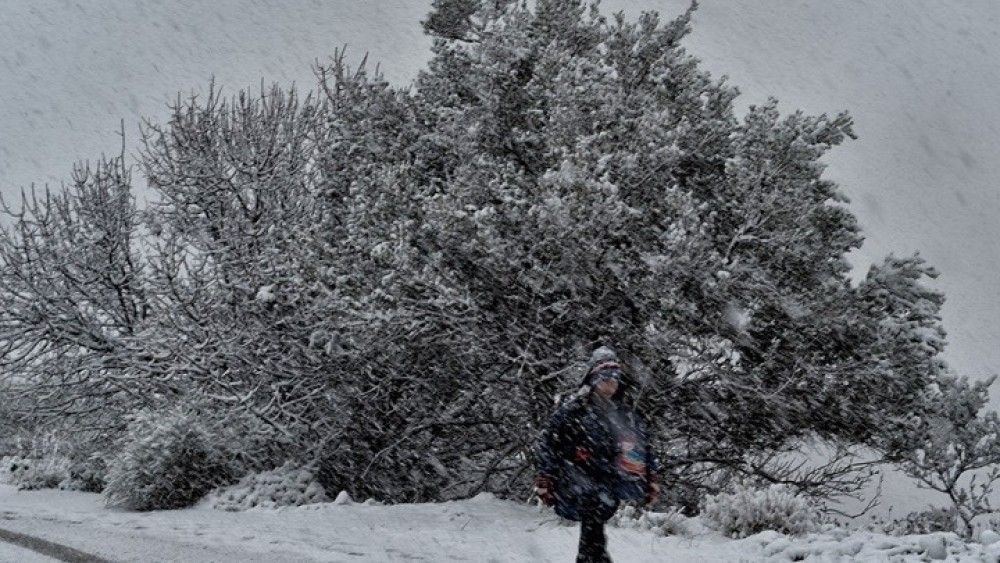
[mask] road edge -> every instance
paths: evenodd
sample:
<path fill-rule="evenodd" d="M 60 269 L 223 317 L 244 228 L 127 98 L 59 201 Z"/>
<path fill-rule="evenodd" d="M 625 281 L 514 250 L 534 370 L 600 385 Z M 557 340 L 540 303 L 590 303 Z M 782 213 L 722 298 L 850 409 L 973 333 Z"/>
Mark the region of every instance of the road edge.
<path fill-rule="evenodd" d="M 68 563 L 112 563 L 108 560 L 70 547 L 33 536 L 0 528 L 0 541 L 8 543 L 33 551 L 42 555 Z"/>

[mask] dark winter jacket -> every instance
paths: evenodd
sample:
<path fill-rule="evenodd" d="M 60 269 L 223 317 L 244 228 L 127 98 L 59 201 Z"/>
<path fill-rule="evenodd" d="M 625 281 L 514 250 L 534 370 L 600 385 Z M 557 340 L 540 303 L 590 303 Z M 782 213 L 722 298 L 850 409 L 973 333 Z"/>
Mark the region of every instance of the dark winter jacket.
<path fill-rule="evenodd" d="M 650 446 L 650 438 L 645 421 L 633 408 L 616 400 L 607 408 L 600 408 L 592 394 L 571 398 L 557 409 L 542 431 L 536 446 L 536 455 L 539 474 L 550 478 L 554 484 L 556 513 L 572 520 L 580 520 L 581 511 L 596 511 L 602 520 L 609 518 L 617 508 L 620 501 L 641 501 L 647 493 L 651 476 L 658 470 L 656 459 Z"/>

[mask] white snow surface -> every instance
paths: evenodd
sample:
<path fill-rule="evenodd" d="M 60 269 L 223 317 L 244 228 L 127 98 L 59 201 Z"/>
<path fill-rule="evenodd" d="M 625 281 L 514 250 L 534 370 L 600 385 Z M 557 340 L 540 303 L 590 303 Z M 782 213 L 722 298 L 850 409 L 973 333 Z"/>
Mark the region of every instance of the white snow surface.
<path fill-rule="evenodd" d="M 579 527 L 560 524 L 551 511 L 481 495 L 465 501 L 384 506 L 364 504 L 339 505 L 332 503 L 234 513 L 214 510 L 205 504 L 186 510 L 133 513 L 104 508 L 100 495 L 52 490 L 25 492 L 0 484 L 0 528 L 39 537 L 115 561 L 388 561 L 573 562 Z M 794 539 L 771 531 L 738 540 L 724 538 L 693 524 L 691 534 L 667 538 L 649 531 L 608 527 L 609 551 L 618 562 L 820 561 L 925 561 L 932 555 L 944 556 L 949 561 L 997 561 L 1000 544 L 963 543 L 953 534 L 895 537 L 833 528 Z M 0 560 L 21 550 L 0 543 Z"/>
<path fill-rule="evenodd" d="M 30 563 L 51 563 L 59 561 L 23 548 L 0 541 L 0 561 L 5 562 Z"/>

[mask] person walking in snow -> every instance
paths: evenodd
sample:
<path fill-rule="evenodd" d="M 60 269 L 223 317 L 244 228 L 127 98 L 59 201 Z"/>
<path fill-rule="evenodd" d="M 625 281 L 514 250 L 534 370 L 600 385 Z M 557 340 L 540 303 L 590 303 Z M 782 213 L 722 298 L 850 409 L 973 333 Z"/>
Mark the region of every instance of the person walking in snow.
<path fill-rule="evenodd" d="M 556 513 L 565 518 L 581 522 L 580 542 L 576 562 L 581 563 L 611 563 L 607 550 L 604 526 L 622 502 L 654 503 L 659 497 L 658 466 L 650 446 L 650 439 L 644 419 L 635 409 L 623 401 L 631 386 L 614 351 L 607 347 L 601 347 L 594 351 L 579 391 L 562 403 L 546 424 L 536 445 L 537 474 L 534 491 L 543 503 L 554 508 Z"/>

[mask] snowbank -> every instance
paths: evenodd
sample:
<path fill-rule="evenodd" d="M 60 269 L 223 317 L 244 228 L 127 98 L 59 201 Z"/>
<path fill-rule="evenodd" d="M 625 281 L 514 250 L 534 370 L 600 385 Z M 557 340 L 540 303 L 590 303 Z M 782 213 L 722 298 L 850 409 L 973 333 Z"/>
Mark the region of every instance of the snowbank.
<path fill-rule="evenodd" d="M 550 511 L 481 495 L 467 501 L 395 505 L 324 503 L 236 513 L 211 509 L 205 504 L 186 510 L 137 513 L 106 509 L 96 494 L 50 490 L 26 492 L 0 485 L 0 528 L 30 534 L 110 559 L 132 561 L 194 561 L 217 560 L 264 561 L 431 561 L 550 562 L 573 561 L 579 530 L 558 520 Z M 987 546 L 961 541 L 956 535 L 944 533 L 899 537 L 833 528 L 794 539 L 770 530 L 741 540 L 729 540 L 690 521 L 685 536 L 663 536 L 652 530 L 611 527 L 608 533 L 610 551 L 617 561 L 637 562 L 804 561 L 921 561 L 947 557 L 949 561 L 999 561 L 1000 543 Z"/>

